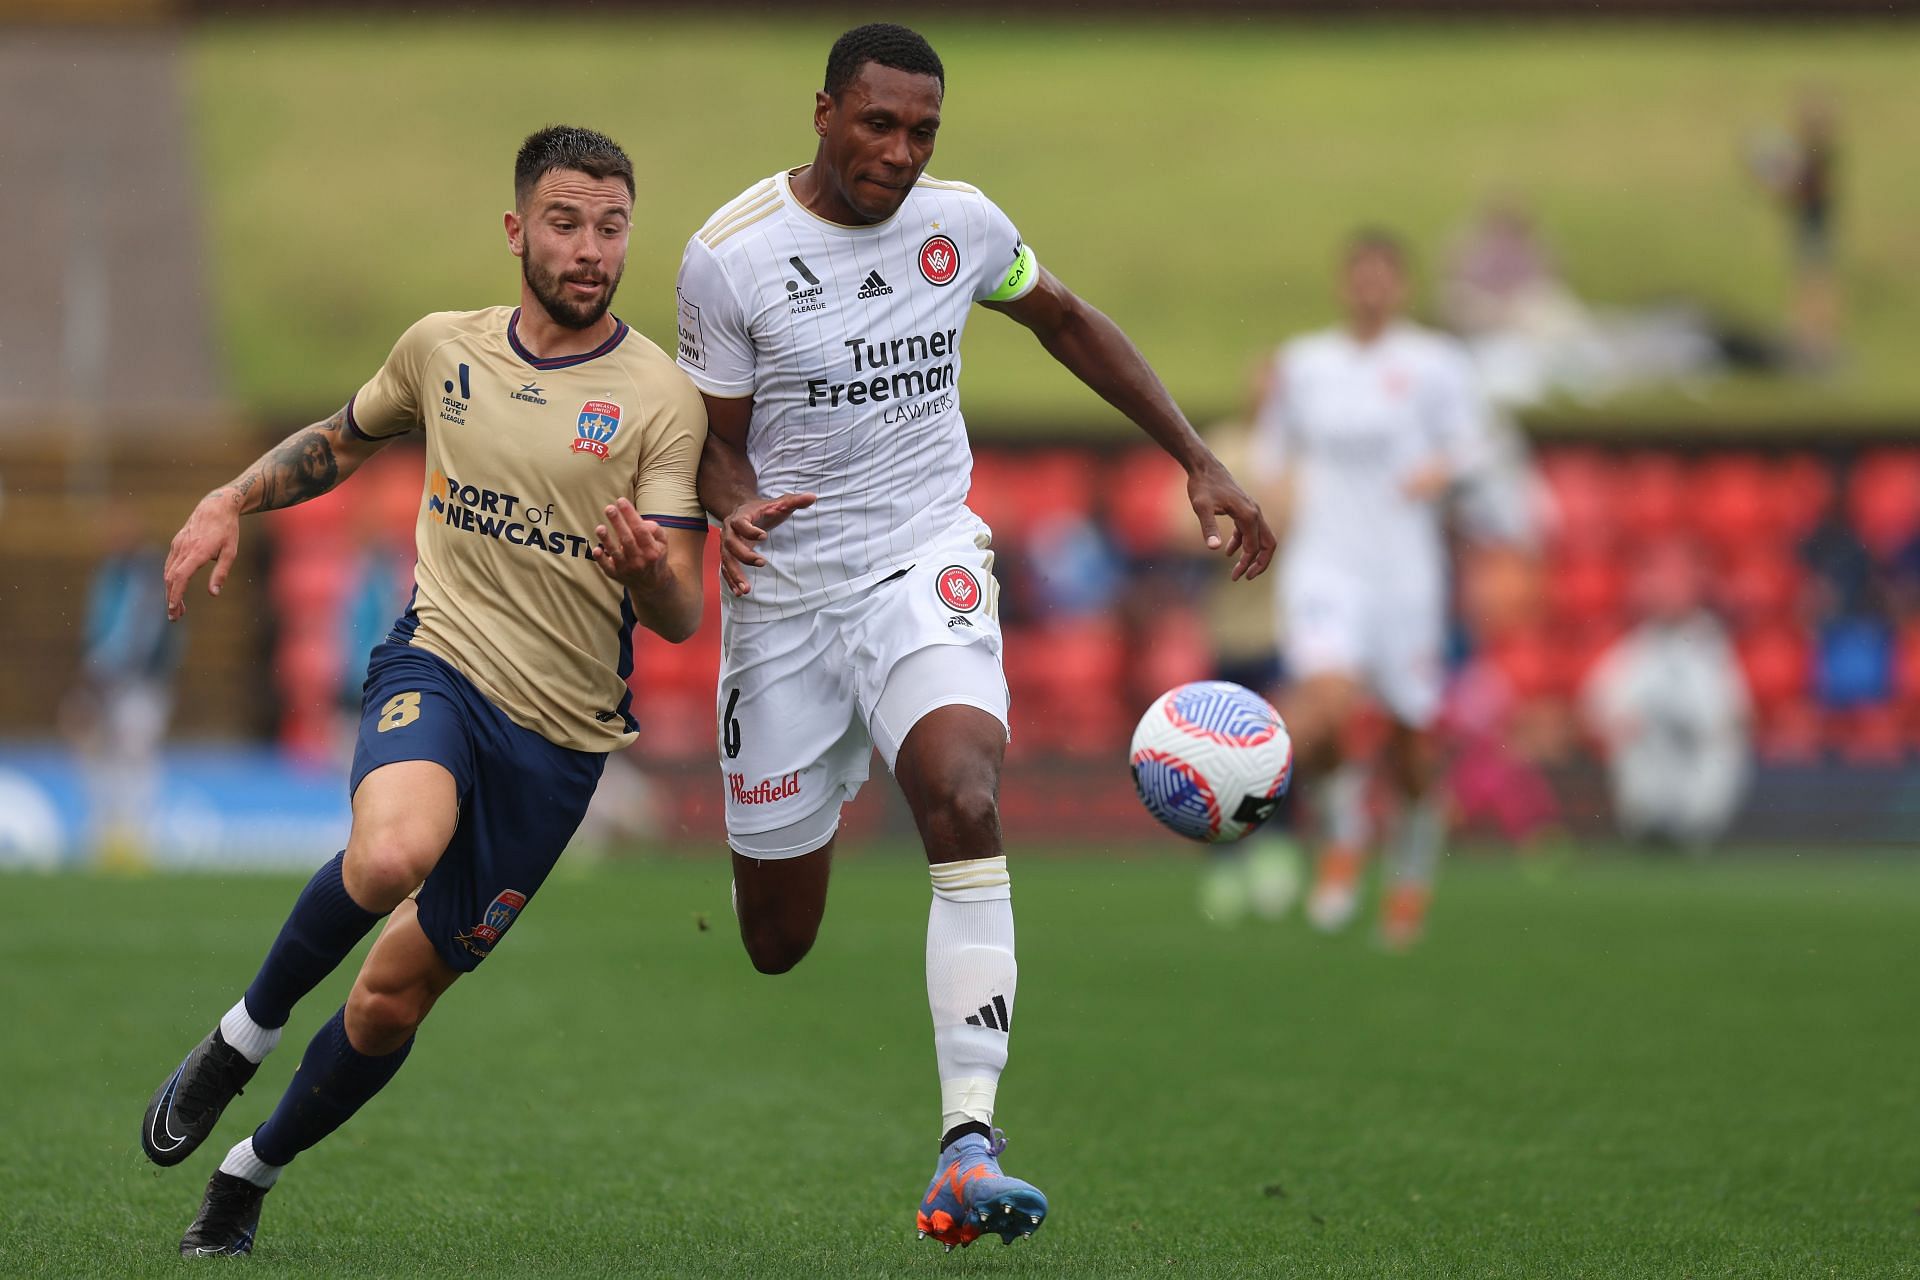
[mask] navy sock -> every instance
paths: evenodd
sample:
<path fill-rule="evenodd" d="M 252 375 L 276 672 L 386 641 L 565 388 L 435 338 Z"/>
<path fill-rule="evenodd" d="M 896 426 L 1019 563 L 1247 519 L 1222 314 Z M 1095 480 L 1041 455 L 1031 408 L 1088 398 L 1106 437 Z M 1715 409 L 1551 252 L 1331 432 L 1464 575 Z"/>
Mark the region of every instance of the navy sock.
<path fill-rule="evenodd" d="M 270 1165 L 284 1165 L 334 1131 L 387 1084 L 404 1063 L 414 1042 L 412 1037 L 396 1051 L 379 1057 L 363 1055 L 353 1048 L 345 1031 L 343 1006 L 314 1036 L 274 1113 L 253 1133 L 253 1152 Z"/>
<path fill-rule="evenodd" d="M 318 870 L 301 893 L 254 980 L 244 995 L 248 1015 L 264 1028 L 284 1027 L 295 1004 L 337 967 L 385 913 L 370 912 L 350 898 L 342 878 L 343 851 Z"/>

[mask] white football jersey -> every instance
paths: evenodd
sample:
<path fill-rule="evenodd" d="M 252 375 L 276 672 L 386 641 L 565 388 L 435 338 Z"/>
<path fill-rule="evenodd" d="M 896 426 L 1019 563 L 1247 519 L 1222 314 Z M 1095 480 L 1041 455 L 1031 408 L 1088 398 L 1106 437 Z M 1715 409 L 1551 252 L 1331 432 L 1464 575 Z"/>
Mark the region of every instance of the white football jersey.
<path fill-rule="evenodd" d="M 716 397 L 753 397 L 747 447 L 763 495 L 813 491 L 820 500 L 771 532 L 762 548 L 768 564 L 746 569 L 751 595 L 722 597 L 732 615 L 746 621 L 791 616 L 848 596 L 912 563 L 920 551 L 967 521 L 987 530 L 966 507 L 972 460 L 959 400 L 960 342 L 973 302 L 1018 299 L 1038 280 L 1038 266 L 1008 218 L 975 187 L 923 177 L 892 219 L 870 226 L 846 226 L 823 220 L 802 206 L 783 172 L 757 183 L 717 212 L 687 244 L 678 279 L 678 363 L 700 390 Z"/>
<path fill-rule="evenodd" d="M 1253 441 L 1254 470 L 1265 479 L 1291 474 L 1293 499 L 1282 576 L 1335 574 L 1402 594 L 1428 596 L 1438 592 L 1444 581 L 1445 551 L 1440 498 L 1412 498 L 1405 489 L 1412 476 L 1433 463 L 1443 463 L 1456 482 L 1484 467 L 1488 452 L 1487 411 L 1465 350 L 1449 337 L 1402 322 L 1365 345 L 1340 328 L 1305 336 L 1288 343 L 1278 355 L 1273 390 L 1259 409 Z"/>

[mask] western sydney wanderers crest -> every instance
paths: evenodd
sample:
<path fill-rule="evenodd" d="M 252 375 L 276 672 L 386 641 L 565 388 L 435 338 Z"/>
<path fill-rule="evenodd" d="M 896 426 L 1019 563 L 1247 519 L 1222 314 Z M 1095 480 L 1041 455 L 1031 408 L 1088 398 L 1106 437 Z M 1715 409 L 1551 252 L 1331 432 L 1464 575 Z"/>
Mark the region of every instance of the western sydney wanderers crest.
<path fill-rule="evenodd" d="M 960 262 L 958 251 L 953 241 L 944 234 L 936 234 L 928 238 L 920 248 L 918 256 L 919 269 L 926 280 L 937 286 L 944 286 L 951 283 L 958 274 Z"/>
<path fill-rule="evenodd" d="M 470 930 L 455 935 L 455 940 L 471 952 L 482 957 L 486 956 L 514 921 L 527 900 L 525 894 L 512 890 L 502 890 L 486 908 L 481 921 Z"/>
<path fill-rule="evenodd" d="M 959 613 L 971 613 L 979 607 L 982 597 L 981 587 L 973 572 L 962 566 L 955 565 L 944 568 L 936 578 L 936 590 L 941 603 Z"/>
<path fill-rule="evenodd" d="M 619 427 L 623 409 L 617 403 L 591 400 L 583 404 L 577 423 L 577 437 L 572 446 L 573 451 L 589 453 L 603 459 L 609 457 L 609 444 Z"/>

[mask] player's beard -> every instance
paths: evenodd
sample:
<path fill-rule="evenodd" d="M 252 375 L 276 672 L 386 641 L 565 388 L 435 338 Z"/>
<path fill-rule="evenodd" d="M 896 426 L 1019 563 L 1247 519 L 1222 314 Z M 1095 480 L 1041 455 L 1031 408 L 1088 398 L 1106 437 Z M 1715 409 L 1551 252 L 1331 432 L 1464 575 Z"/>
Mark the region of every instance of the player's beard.
<path fill-rule="evenodd" d="M 624 264 L 619 272 L 609 278 L 602 273 L 571 272 L 563 275 L 550 272 L 534 262 L 531 254 L 522 256 L 523 278 L 552 321 L 566 328 L 584 330 L 598 322 L 608 310 L 624 271 Z M 568 296 L 564 288 L 568 282 L 586 280 L 606 281 L 606 289 L 591 302 L 577 300 Z"/>

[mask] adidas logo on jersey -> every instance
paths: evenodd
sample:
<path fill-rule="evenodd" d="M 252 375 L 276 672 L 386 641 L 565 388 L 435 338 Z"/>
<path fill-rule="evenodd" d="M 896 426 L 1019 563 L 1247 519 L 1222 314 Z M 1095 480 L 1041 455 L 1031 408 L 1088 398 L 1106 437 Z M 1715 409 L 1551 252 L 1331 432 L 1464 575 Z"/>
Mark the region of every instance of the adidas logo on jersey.
<path fill-rule="evenodd" d="M 980 1006 L 978 1015 L 970 1015 L 964 1019 L 968 1025 L 978 1026 L 1010 1033 L 1010 1013 L 1002 996 L 995 994 L 991 1004 Z"/>
<path fill-rule="evenodd" d="M 894 290 L 876 270 L 869 272 L 856 295 L 861 300 L 892 294 Z"/>

